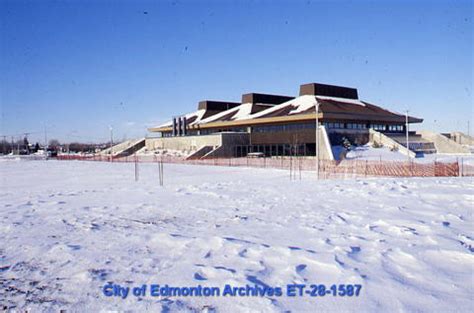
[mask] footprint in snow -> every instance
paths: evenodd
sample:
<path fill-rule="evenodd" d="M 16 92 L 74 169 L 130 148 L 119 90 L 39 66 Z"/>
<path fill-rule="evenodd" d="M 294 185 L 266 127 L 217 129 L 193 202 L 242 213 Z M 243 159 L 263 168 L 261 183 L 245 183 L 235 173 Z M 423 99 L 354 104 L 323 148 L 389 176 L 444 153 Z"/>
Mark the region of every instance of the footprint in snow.
<path fill-rule="evenodd" d="M 245 258 L 248 251 L 247 249 L 244 249 L 238 253 L 239 256 Z"/>
<path fill-rule="evenodd" d="M 105 281 L 109 275 L 109 272 L 105 269 L 89 269 L 88 271 L 90 275 L 91 275 L 93 280 L 96 280 Z"/>
<path fill-rule="evenodd" d="M 213 268 L 220 270 L 224 270 L 230 272 L 234 274 L 236 273 L 236 270 L 231 268 L 229 268 L 222 266 L 216 266 Z"/>
<path fill-rule="evenodd" d="M 295 269 L 298 274 L 302 274 L 300 273 L 305 270 L 307 266 L 306 264 L 300 264 L 296 266 Z"/>
<path fill-rule="evenodd" d="M 337 254 L 334 258 L 335 262 L 341 266 L 341 267 L 346 268 L 347 268 L 346 264 L 338 258 Z"/>
<path fill-rule="evenodd" d="M 259 279 L 255 276 L 251 275 L 247 275 L 246 277 L 248 281 L 254 284 L 259 285 L 263 287 L 269 288 L 269 285 L 265 283 Z"/>
<path fill-rule="evenodd" d="M 207 280 L 207 278 L 197 272 L 194 274 L 194 279 L 201 281 L 203 281 Z"/>
<path fill-rule="evenodd" d="M 351 251 L 346 254 L 351 258 L 355 260 L 356 259 L 357 259 L 359 252 L 360 254 L 361 248 L 357 246 L 351 246 Z"/>
<path fill-rule="evenodd" d="M 287 247 L 291 250 L 302 250 L 300 247 L 292 246 Z"/>
<path fill-rule="evenodd" d="M 75 251 L 77 250 L 80 250 L 82 247 L 79 245 L 69 244 L 66 246 Z"/>

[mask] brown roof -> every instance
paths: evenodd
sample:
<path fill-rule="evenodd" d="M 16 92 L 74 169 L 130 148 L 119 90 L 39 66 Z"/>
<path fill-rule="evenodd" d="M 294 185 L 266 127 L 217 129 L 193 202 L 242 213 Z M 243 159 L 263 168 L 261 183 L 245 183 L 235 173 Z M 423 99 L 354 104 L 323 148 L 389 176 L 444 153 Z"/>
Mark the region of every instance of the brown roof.
<path fill-rule="evenodd" d="M 360 105 L 342 100 L 328 99 L 318 99 L 320 113 L 322 113 L 324 118 L 328 118 L 335 119 L 339 118 L 343 119 L 366 120 L 375 120 L 383 122 L 405 122 L 405 115 L 395 113 L 364 101 L 360 101 Z M 255 118 L 257 120 L 260 118 L 294 115 L 300 115 L 315 114 L 315 106 L 311 106 L 304 110 L 293 112 L 298 108 L 292 101 L 275 110 L 272 110 L 266 114 L 264 113 Z M 412 123 L 420 122 L 423 120 L 409 116 L 409 122 Z"/>
<path fill-rule="evenodd" d="M 222 112 L 220 117 L 203 124 L 198 121 L 199 128 L 207 128 L 245 125 L 249 125 L 273 123 L 279 123 L 314 120 L 315 114 L 314 98 L 310 96 L 303 96 L 279 105 L 273 106 L 267 109 L 244 118 L 236 119 L 240 110 L 236 108 L 230 109 L 228 113 Z M 328 120 L 351 120 L 365 122 L 370 122 L 405 123 L 405 115 L 389 111 L 373 104 L 355 99 L 347 99 L 324 96 L 320 97 L 316 96 L 318 100 L 320 118 Z M 409 115 L 408 123 L 419 123 L 424 120 Z M 167 127 L 149 129 L 152 131 L 168 130 Z"/>

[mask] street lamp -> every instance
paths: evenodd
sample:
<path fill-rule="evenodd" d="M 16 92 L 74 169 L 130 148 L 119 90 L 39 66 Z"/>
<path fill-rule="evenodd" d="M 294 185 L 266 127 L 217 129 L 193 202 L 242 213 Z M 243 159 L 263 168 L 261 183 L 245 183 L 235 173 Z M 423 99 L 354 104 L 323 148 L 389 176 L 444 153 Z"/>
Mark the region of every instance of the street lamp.
<path fill-rule="evenodd" d="M 315 150 L 317 163 L 316 167 L 317 179 L 319 179 L 319 162 L 320 158 L 319 147 L 319 104 L 316 97 L 315 96 L 315 100 L 316 124 L 316 131 L 315 129 L 316 142 L 315 140 L 316 145 Z"/>
<path fill-rule="evenodd" d="M 406 119 L 406 123 L 405 127 L 406 131 L 406 141 L 407 155 L 407 159 L 409 163 L 410 161 L 410 156 L 409 151 L 410 153 L 409 144 L 409 131 L 408 114 L 409 110 L 406 110 L 406 114 L 405 115 Z"/>
<path fill-rule="evenodd" d="M 44 155 L 47 156 L 48 150 L 47 133 L 46 123 L 45 125 L 44 123 Z"/>
<path fill-rule="evenodd" d="M 110 134 L 110 139 L 111 143 L 110 150 L 110 162 L 114 161 L 113 160 L 113 127 L 111 126 L 109 126 Z"/>

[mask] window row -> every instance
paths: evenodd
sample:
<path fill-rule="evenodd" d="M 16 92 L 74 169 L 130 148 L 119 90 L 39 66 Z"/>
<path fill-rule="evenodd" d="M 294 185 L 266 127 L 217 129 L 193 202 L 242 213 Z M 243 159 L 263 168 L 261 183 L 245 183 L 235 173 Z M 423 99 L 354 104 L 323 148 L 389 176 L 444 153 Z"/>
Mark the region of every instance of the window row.
<path fill-rule="evenodd" d="M 370 127 L 375 130 L 379 130 L 384 131 L 386 129 L 386 125 L 382 124 L 371 124 L 371 126 Z"/>
<path fill-rule="evenodd" d="M 331 129 L 337 128 L 337 129 L 341 128 L 345 128 L 344 125 L 344 123 L 336 122 L 326 122 L 322 123 L 328 128 Z"/>
<path fill-rule="evenodd" d="M 312 123 L 297 123 L 291 124 L 275 125 L 257 126 L 252 128 L 252 132 L 276 132 L 291 131 L 305 129 L 315 129 L 315 123 L 310 122 Z"/>
<path fill-rule="evenodd" d="M 404 131 L 404 125 L 367 124 L 363 123 L 354 123 L 332 122 L 323 122 L 322 124 L 328 129 L 356 129 L 363 130 L 369 128 L 379 131 L 401 132 Z M 293 131 L 307 129 L 315 129 L 315 122 L 308 122 L 306 123 L 298 123 L 274 125 L 256 126 L 252 128 L 252 132 L 260 133 L 269 132 L 276 132 Z M 247 127 L 234 127 L 236 128 L 220 129 L 203 129 L 199 131 L 195 130 L 189 130 L 187 135 L 204 135 L 222 132 L 246 132 L 248 131 Z M 168 137 L 172 136 L 171 132 L 164 132 L 160 135 L 164 137 Z"/>
<path fill-rule="evenodd" d="M 358 123 L 347 123 L 346 125 L 347 127 L 345 128 L 350 129 L 366 129 L 367 127 L 367 125 L 366 124 Z"/>
<path fill-rule="evenodd" d="M 389 126 L 388 130 L 391 131 L 398 132 L 402 132 L 404 130 L 404 126 L 402 125 L 389 125 Z"/>

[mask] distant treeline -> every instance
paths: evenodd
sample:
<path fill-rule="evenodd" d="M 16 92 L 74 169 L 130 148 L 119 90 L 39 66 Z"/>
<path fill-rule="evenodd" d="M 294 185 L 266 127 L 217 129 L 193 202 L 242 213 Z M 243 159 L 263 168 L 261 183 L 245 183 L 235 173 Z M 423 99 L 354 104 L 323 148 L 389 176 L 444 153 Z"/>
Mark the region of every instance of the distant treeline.
<path fill-rule="evenodd" d="M 60 143 L 57 139 L 53 139 L 48 142 L 47 151 L 55 151 L 77 153 L 81 152 L 86 153 L 93 153 L 99 150 L 105 149 L 110 146 L 110 143 L 82 143 L 78 142 L 64 143 Z M 39 150 L 45 150 L 44 144 L 36 143 L 29 143 L 28 139 L 26 138 L 14 141 L 0 140 L 0 154 L 9 154 L 13 152 L 15 154 L 28 154 L 35 153 Z"/>

